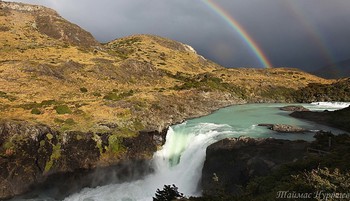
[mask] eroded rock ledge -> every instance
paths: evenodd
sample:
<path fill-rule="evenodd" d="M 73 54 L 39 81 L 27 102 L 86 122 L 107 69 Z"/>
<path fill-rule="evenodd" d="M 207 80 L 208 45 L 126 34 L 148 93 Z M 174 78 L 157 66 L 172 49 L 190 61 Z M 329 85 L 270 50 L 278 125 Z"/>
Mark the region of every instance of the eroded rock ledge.
<path fill-rule="evenodd" d="M 290 116 L 297 118 L 304 119 L 322 124 L 327 125 L 344 130 L 345 131 L 350 132 L 350 107 L 349 107 L 331 112 L 326 110 L 322 112 L 304 111 L 297 111 L 290 114 Z"/>
<path fill-rule="evenodd" d="M 263 176 L 268 174 L 283 164 L 294 162 L 301 160 L 306 156 L 307 147 L 310 143 L 303 141 L 292 141 L 269 138 L 267 139 L 256 139 L 245 137 L 241 137 L 239 138 L 231 138 L 225 139 L 211 145 L 207 148 L 206 159 L 202 172 L 202 181 L 203 193 L 206 195 L 211 195 L 215 196 L 219 191 L 223 191 L 235 196 L 240 193 L 239 186 L 245 186 L 252 177 Z"/>
<path fill-rule="evenodd" d="M 2 144 L 0 152 L 0 199 L 9 198 L 29 191 L 32 187 L 44 182 L 48 179 L 51 185 L 56 185 L 51 181 L 55 181 L 49 177 L 58 178 L 65 177 L 65 182 L 55 182 L 59 185 L 66 183 L 74 178 L 76 182 L 81 183 L 80 187 L 85 187 L 93 184 L 95 171 L 104 172 L 105 170 L 111 171 L 112 167 L 116 171 L 128 176 L 135 175 L 131 172 L 137 171 L 141 175 L 149 170 L 147 161 L 157 149 L 157 147 L 162 145 L 165 141 L 166 129 L 162 132 L 154 131 L 141 131 L 138 136 L 131 138 L 123 138 L 113 139 L 112 134 L 107 133 L 101 134 L 95 133 L 69 132 L 63 134 L 56 131 L 45 125 L 38 124 L 36 125 L 21 121 L 9 121 L 0 123 L 0 144 Z M 101 180 L 98 184 L 105 182 L 110 182 L 108 177 L 104 178 L 99 176 Z M 106 149 L 119 149 L 119 151 L 110 152 Z M 81 182 L 77 179 L 84 178 Z M 119 153 L 112 156 L 111 153 Z M 78 184 L 75 189 L 79 189 Z"/>

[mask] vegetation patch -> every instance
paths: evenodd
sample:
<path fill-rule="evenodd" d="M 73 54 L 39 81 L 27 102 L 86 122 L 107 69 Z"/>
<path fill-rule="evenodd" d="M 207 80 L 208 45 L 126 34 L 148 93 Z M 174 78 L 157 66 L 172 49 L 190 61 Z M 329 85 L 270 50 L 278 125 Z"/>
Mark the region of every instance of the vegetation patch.
<path fill-rule="evenodd" d="M 281 86 L 273 86 L 261 92 L 261 96 L 264 98 L 267 98 L 279 101 L 293 102 L 293 93 L 296 91 L 293 89 Z"/>
<path fill-rule="evenodd" d="M 55 106 L 54 109 L 56 110 L 57 114 L 71 114 L 72 112 L 70 108 L 66 105 L 57 105 L 59 106 Z"/>
<path fill-rule="evenodd" d="M 116 135 L 111 135 L 110 137 L 109 135 L 108 142 L 108 151 L 115 153 L 117 153 L 123 150 L 123 147 L 121 143 L 121 139 Z"/>
<path fill-rule="evenodd" d="M 65 121 L 65 120 L 57 118 L 55 118 L 54 121 L 56 123 L 64 123 Z"/>
<path fill-rule="evenodd" d="M 6 32 L 10 30 L 10 28 L 9 27 L 0 25 L 0 32 Z"/>
<path fill-rule="evenodd" d="M 103 95 L 99 92 L 95 92 L 94 91 L 93 96 L 97 97 L 101 97 Z"/>
<path fill-rule="evenodd" d="M 53 149 L 52 153 L 50 157 L 50 160 L 46 162 L 44 172 L 46 173 L 50 171 L 56 160 L 57 161 L 61 156 L 61 144 L 59 143 L 55 144 L 57 145 L 53 145 L 52 149 Z"/>
<path fill-rule="evenodd" d="M 140 40 L 142 39 L 138 38 L 134 37 L 134 38 L 125 39 L 120 41 L 118 41 L 117 45 L 122 46 L 129 46 L 142 41 Z"/>
<path fill-rule="evenodd" d="M 128 90 L 130 91 L 120 93 L 112 92 L 109 93 L 102 98 L 106 100 L 118 101 L 133 95 L 134 93 L 134 91 L 132 90 Z"/>
<path fill-rule="evenodd" d="M 83 93 L 87 93 L 88 91 L 88 89 L 84 87 L 80 88 L 80 91 Z"/>
<path fill-rule="evenodd" d="M 305 102 L 305 103 L 309 102 L 330 101 L 338 101 L 349 102 L 350 100 L 350 78 L 349 78 L 338 81 L 338 82 L 331 84 L 310 83 L 309 85 L 300 89 L 294 93 L 293 92 L 293 96 L 297 102 Z"/>
<path fill-rule="evenodd" d="M 60 126 L 60 130 L 63 131 L 70 130 L 75 126 L 77 125 L 77 121 L 76 123 L 73 118 L 69 118 L 65 120 L 63 119 L 55 118 L 54 121 L 56 123 Z"/>
<path fill-rule="evenodd" d="M 96 143 L 96 147 L 99 149 L 100 153 L 101 154 L 105 152 L 105 147 L 104 147 L 102 142 L 101 137 L 96 134 L 94 134 L 93 139 Z"/>
<path fill-rule="evenodd" d="M 65 124 L 70 125 L 74 125 L 77 123 L 73 120 L 75 119 L 69 118 L 65 120 Z"/>
<path fill-rule="evenodd" d="M 42 111 L 37 108 L 33 108 L 31 111 L 31 114 L 39 115 L 42 114 Z"/>
<path fill-rule="evenodd" d="M 233 85 L 225 82 L 220 78 L 216 77 L 213 75 L 208 73 L 200 74 L 196 76 L 192 76 L 187 74 L 181 73 L 177 73 L 174 75 L 169 74 L 171 75 L 169 76 L 173 78 L 185 82 L 181 85 L 176 85 L 172 88 L 170 89 L 176 90 L 180 90 L 199 89 L 205 91 L 224 91 L 229 92 L 236 95 L 237 96 L 243 98 L 245 98 L 246 94 L 246 92 L 243 87 L 235 86 Z"/>
<path fill-rule="evenodd" d="M 15 97 L 7 94 L 6 92 L 0 91 L 0 98 L 4 98 L 9 100 L 10 101 L 14 101 L 17 99 Z"/>
<path fill-rule="evenodd" d="M 20 105 L 19 107 L 24 109 L 27 110 L 31 110 L 40 108 L 44 108 L 48 107 L 52 105 L 56 105 L 60 103 L 54 100 L 45 100 L 40 103 L 35 102 L 31 103 L 28 103 Z"/>

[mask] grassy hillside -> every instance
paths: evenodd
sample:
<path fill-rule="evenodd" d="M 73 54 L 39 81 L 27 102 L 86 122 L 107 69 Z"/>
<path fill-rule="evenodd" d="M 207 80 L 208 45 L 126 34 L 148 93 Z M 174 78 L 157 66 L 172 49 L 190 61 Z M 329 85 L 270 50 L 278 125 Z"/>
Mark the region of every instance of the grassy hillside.
<path fill-rule="evenodd" d="M 331 82 L 294 69 L 225 69 L 199 55 L 189 46 L 172 40 L 150 35 L 136 35 L 115 40 L 106 44 L 99 44 L 90 34 L 60 17 L 56 12 L 43 7 L 1 2 L 3 6 L 0 12 L 1 37 L 0 42 L 0 110 L 2 119 L 18 119 L 47 124 L 63 130 L 103 131 L 101 124 L 116 122 L 122 127 L 130 127 L 130 122 L 136 123 L 141 121 L 142 127 L 156 127 L 155 123 L 144 119 L 145 116 L 158 116 L 159 111 L 168 110 L 168 107 L 178 107 L 177 111 L 191 113 L 190 108 L 186 108 L 187 101 L 202 100 L 201 96 L 206 96 L 221 99 L 223 95 L 228 96 L 224 99 L 236 100 L 242 99 L 250 101 L 285 101 L 285 94 L 292 89 L 297 89 L 305 86 L 309 83 L 329 83 Z"/>

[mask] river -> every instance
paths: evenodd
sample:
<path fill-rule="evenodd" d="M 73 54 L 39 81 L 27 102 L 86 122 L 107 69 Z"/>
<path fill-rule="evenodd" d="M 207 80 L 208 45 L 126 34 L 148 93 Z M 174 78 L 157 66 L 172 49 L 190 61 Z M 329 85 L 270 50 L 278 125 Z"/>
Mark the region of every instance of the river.
<path fill-rule="evenodd" d="M 289 116 L 289 112 L 279 110 L 279 108 L 288 104 L 248 104 L 233 106 L 221 109 L 210 115 L 195 119 L 189 120 L 181 124 L 175 125 L 169 128 L 165 145 L 153 155 L 152 165 L 155 171 L 141 180 L 117 184 L 112 184 L 95 188 L 86 188 L 75 194 L 68 196 L 64 201 L 151 201 L 157 189 L 162 189 L 164 185 L 175 184 L 185 196 L 197 196 L 201 195 L 201 190 L 198 184 L 201 177 L 201 172 L 205 158 L 205 153 L 207 146 L 217 141 L 227 137 L 232 137 L 247 136 L 255 138 L 264 138 L 271 137 L 281 139 L 312 141 L 314 133 L 318 130 L 331 131 L 336 134 L 345 133 L 344 131 L 317 124 L 312 122 L 296 119 Z M 279 134 L 264 127 L 256 126 L 261 123 L 277 124 L 275 123 L 294 125 L 313 131 L 301 134 Z M 348 106 L 348 103 L 315 103 L 313 104 L 299 104 L 311 110 L 334 110 L 343 108 Z M 49 198 L 43 198 L 41 199 L 30 199 L 33 200 L 49 200 Z"/>

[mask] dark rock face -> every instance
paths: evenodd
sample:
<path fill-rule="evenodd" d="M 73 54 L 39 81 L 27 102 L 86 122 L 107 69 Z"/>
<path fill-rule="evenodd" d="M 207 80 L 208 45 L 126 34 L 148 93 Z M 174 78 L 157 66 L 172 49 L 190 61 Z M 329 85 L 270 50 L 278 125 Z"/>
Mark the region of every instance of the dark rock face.
<path fill-rule="evenodd" d="M 99 167 L 95 169 L 77 169 L 72 172 L 62 172 L 53 174 L 48 177 L 44 182 L 39 184 L 31 187 L 29 192 L 18 197 L 19 198 L 27 199 L 30 198 L 35 198 L 39 195 L 45 193 L 45 196 L 58 200 L 62 200 L 68 196 L 78 192 L 83 188 L 89 187 L 90 188 L 97 188 L 95 187 L 111 184 L 126 182 L 138 179 L 140 179 L 144 176 L 152 172 L 148 160 L 135 160 L 131 161 L 122 161 L 115 165 L 110 166 L 106 167 Z"/>
<path fill-rule="evenodd" d="M 14 196 L 14 195 L 23 193 L 28 190 L 30 185 L 40 180 L 42 176 L 41 172 L 45 167 L 44 160 L 48 160 L 52 151 L 51 147 L 47 146 L 40 147 L 40 142 L 46 138 L 49 133 L 53 136 L 56 134 L 47 127 L 42 125 L 33 126 L 35 125 L 27 125 L 22 122 L 15 123 L 13 122 L 8 122 L 0 124 L 0 198 L 4 198 Z"/>
<path fill-rule="evenodd" d="M 238 138 L 228 138 L 220 141 L 208 147 L 207 150 L 206 160 L 203 167 L 202 174 L 202 185 L 204 194 L 211 195 L 216 195 L 220 191 L 224 190 L 227 194 L 236 195 L 240 193 L 239 186 L 244 186 L 253 177 L 266 175 L 281 165 L 295 161 L 300 160 L 305 156 L 308 143 L 304 141 L 293 141 L 273 139 L 272 138 L 266 139 Z"/>
<path fill-rule="evenodd" d="M 328 125 L 337 128 L 350 132 L 350 107 L 331 112 L 327 111 L 321 112 L 310 112 L 312 111 L 294 112 L 289 115 L 296 118 L 298 118 L 305 119 L 322 124 Z"/>
<path fill-rule="evenodd" d="M 120 175 L 114 180 L 119 181 L 123 178 L 124 180 L 133 175 L 141 175 L 149 171 L 148 165 L 147 161 L 157 149 L 157 146 L 161 146 L 165 141 L 166 129 L 162 132 L 154 131 L 144 131 L 134 138 L 129 138 L 121 139 L 120 146 L 127 148 L 111 163 L 105 163 L 103 155 L 106 151 L 104 147 L 109 146 L 111 134 L 100 134 L 76 132 L 59 133 L 44 125 L 33 125 L 23 121 L 18 122 L 12 121 L 0 123 L 0 199 L 9 198 L 26 192 L 43 182 L 51 186 L 55 186 L 59 189 L 65 189 L 64 192 L 68 192 L 67 188 L 73 190 L 78 190 L 84 187 L 91 186 L 105 182 L 111 182 L 111 177 L 104 173 L 105 176 L 101 173 L 108 169 L 109 172 L 118 172 L 113 175 Z M 113 171 L 104 166 L 114 167 Z M 99 171 L 99 175 L 94 173 Z M 61 177 L 65 179 L 56 179 Z"/>
<path fill-rule="evenodd" d="M 308 130 L 302 128 L 297 126 L 282 124 L 258 124 L 258 126 L 265 126 L 274 131 L 282 133 L 299 133 L 308 132 Z"/>
<path fill-rule="evenodd" d="M 287 111 L 310 111 L 310 110 L 302 106 L 298 106 L 292 105 L 290 106 L 285 106 L 280 108 L 280 110 Z"/>
<path fill-rule="evenodd" d="M 132 159 L 141 160 L 139 159 L 151 158 L 154 152 L 157 151 L 157 146 L 161 146 L 165 143 L 165 139 L 167 131 L 168 130 L 164 130 L 160 132 L 156 131 L 140 131 L 139 135 L 137 137 L 131 138 L 125 138 L 122 143 L 127 149 L 127 158 Z"/>

